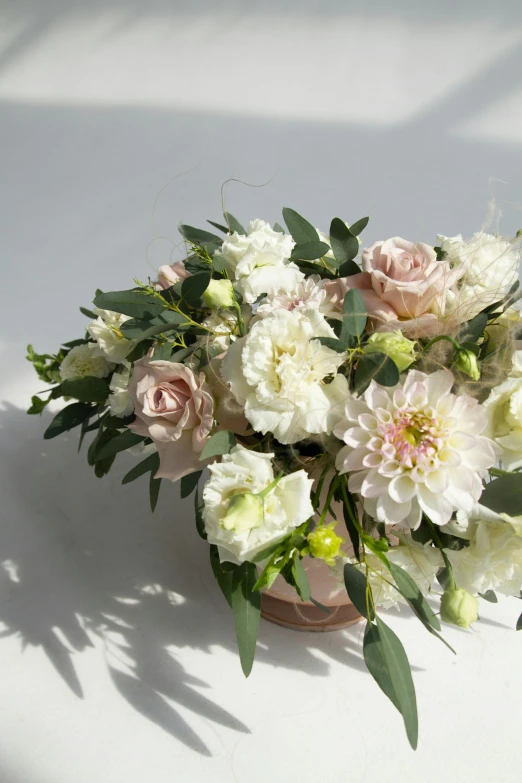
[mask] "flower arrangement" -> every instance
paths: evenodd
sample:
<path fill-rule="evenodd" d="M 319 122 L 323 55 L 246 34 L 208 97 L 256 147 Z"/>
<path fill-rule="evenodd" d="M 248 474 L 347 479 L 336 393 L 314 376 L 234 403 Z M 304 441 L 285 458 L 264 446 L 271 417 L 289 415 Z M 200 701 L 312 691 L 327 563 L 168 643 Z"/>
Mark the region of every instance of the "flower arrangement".
<path fill-rule="evenodd" d="M 155 508 L 162 479 L 180 481 L 182 498 L 194 493 L 196 528 L 209 545 L 212 570 L 234 614 L 241 664 L 248 676 L 254 659 L 263 592 L 281 577 L 296 590 L 296 599 L 330 612 L 312 596 L 305 565 L 310 557 L 327 563 L 366 622 L 362 652 L 369 671 L 403 717 L 409 742 L 416 748 L 418 727 L 415 692 L 408 659 L 399 639 L 382 618 L 381 609 L 406 603 L 429 633 L 443 641 L 440 620 L 466 628 L 478 619 L 478 596 L 495 603 L 497 593 L 520 598 L 522 583 L 522 374 L 522 351 L 515 348 L 521 321 L 516 307 L 519 269 L 518 242 L 480 231 L 470 240 L 439 236 L 435 246 L 394 237 L 359 250 L 368 217 L 350 225 L 334 217 L 327 237 L 291 208 L 282 210 L 286 228 L 254 219 L 246 230 L 227 212 L 223 224 L 210 222 L 223 236 L 181 224 L 187 258 L 160 268 L 156 281 L 138 282 L 129 290 L 96 293 L 92 310 L 80 308 L 89 321 L 84 337 L 63 344 L 55 355 L 27 353 L 41 380 L 52 385 L 45 398 L 34 396 L 28 413 L 40 413 L 52 399 L 67 400 L 44 433 L 47 440 L 78 427 L 81 441 L 93 433 L 86 457 L 98 478 L 108 473 L 118 453 L 126 451 L 141 458 L 123 478 L 124 485 L 148 474 L 151 509 Z M 332 510 L 333 501 L 342 504 L 343 536 Z M 210 472 L 200 495 L 199 483 L 204 467 Z"/>

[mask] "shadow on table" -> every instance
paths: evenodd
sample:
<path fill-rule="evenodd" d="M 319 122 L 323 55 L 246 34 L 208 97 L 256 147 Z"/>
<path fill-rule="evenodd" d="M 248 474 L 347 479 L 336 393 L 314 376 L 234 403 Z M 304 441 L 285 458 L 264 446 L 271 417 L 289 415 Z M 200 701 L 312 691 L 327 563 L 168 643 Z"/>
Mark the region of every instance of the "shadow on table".
<path fill-rule="evenodd" d="M 2 560 L 0 571 L 0 636 L 17 636 L 23 646 L 40 646 L 61 678 L 78 697 L 83 698 L 82 686 L 75 665 L 75 654 L 102 644 L 112 680 L 120 693 L 141 714 L 196 751 L 209 755 L 209 749 L 181 714 L 178 707 L 243 733 L 249 728 L 211 698 L 212 684 L 192 675 L 179 660 L 179 652 L 190 648 L 196 656 L 211 655 L 217 646 L 237 655 L 232 616 L 210 572 L 207 546 L 197 537 L 193 520 L 192 500 L 180 501 L 177 488 L 163 481 L 157 513 L 151 517 L 144 479 L 122 488 L 120 478 L 128 469 L 128 455 L 121 455 L 110 476 L 99 482 L 85 462 L 85 453 L 77 454 L 77 434 L 73 431 L 66 439 L 43 441 L 40 436 L 51 418 L 46 412 L 40 421 L 5 403 L 0 415 L 0 457 L 3 505 L 0 541 Z M 365 671 L 360 649 L 361 625 L 337 634 L 298 634 L 263 622 L 256 661 L 327 677 L 330 659 Z M 237 660 L 238 685 L 242 677 Z"/>

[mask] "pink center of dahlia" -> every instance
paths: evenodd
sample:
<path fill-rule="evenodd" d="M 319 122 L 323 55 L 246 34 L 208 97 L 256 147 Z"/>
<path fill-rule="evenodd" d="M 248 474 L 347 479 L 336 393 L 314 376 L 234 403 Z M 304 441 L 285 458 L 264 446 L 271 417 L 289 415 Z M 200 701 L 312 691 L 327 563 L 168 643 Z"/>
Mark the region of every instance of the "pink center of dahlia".
<path fill-rule="evenodd" d="M 403 466 L 411 468 L 430 460 L 435 457 L 442 444 L 444 435 L 440 430 L 437 420 L 423 412 L 412 410 L 396 411 L 393 421 L 382 425 L 381 432 L 384 442 L 383 452 L 386 450 L 386 444 L 390 444 L 395 452 L 395 457 Z"/>

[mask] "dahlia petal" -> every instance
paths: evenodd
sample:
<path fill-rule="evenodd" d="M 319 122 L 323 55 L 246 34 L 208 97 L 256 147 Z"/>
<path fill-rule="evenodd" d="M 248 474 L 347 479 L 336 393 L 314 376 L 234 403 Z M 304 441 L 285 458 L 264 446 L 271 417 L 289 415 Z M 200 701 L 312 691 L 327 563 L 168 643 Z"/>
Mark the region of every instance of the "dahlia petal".
<path fill-rule="evenodd" d="M 420 506 L 434 524 L 444 525 L 450 520 L 453 510 L 451 505 L 442 495 L 433 493 L 424 485 L 420 484 L 418 488 L 418 501 Z"/>
<path fill-rule="evenodd" d="M 440 469 L 429 472 L 426 476 L 425 483 L 429 490 L 434 493 L 444 492 L 447 488 L 449 479 L 448 478 L 448 472 Z"/>
<path fill-rule="evenodd" d="M 362 470 L 357 472 L 350 475 L 348 482 L 348 487 L 350 492 L 360 494 L 362 489 L 362 486 L 366 478 L 368 471 L 366 470 Z"/>
<path fill-rule="evenodd" d="M 458 451 L 466 451 L 475 447 L 477 442 L 476 438 L 469 434 L 461 431 L 457 431 L 452 433 L 447 442 L 450 447 Z"/>
<path fill-rule="evenodd" d="M 396 503 L 404 503 L 411 500 L 416 493 L 417 487 L 414 481 L 408 475 L 400 475 L 393 478 L 389 485 L 388 490 L 390 496 Z"/>
<path fill-rule="evenodd" d="M 387 494 L 389 483 L 389 479 L 378 472 L 374 469 L 369 471 L 362 484 L 360 492 L 362 496 L 371 498 L 374 497 L 379 497 L 380 495 Z"/>
<path fill-rule="evenodd" d="M 373 432 L 377 430 L 378 424 L 377 420 L 374 415 L 367 413 L 359 415 L 358 420 L 359 425 L 364 429 L 370 432 Z"/>
<path fill-rule="evenodd" d="M 411 501 L 403 503 L 397 503 L 389 496 L 382 496 L 378 499 L 376 512 L 378 521 L 394 525 L 400 524 L 411 512 Z"/>

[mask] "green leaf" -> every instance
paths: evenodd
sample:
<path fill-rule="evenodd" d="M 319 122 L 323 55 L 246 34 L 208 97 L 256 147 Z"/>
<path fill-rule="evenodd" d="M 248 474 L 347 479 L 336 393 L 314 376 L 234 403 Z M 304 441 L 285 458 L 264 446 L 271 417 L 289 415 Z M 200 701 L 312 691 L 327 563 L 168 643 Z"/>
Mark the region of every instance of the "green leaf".
<path fill-rule="evenodd" d="M 124 451 L 144 441 L 144 437 L 133 432 L 127 429 L 123 432 L 119 433 L 97 451 L 96 458 L 97 460 L 115 456 L 119 452 Z M 107 432 L 111 432 L 109 429 Z"/>
<path fill-rule="evenodd" d="M 285 230 L 284 229 L 280 224 L 276 222 L 273 226 L 273 230 L 279 233 L 285 234 Z"/>
<path fill-rule="evenodd" d="M 51 439 L 79 425 L 96 413 L 96 407 L 79 402 L 67 406 L 60 411 L 53 419 L 43 435 L 44 439 Z"/>
<path fill-rule="evenodd" d="M 522 614 L 521 614 L 518 619 L 516 625 L 516 631 L 522 630 Z"/>
<path fill-rule="evenodd" d="M 313 274 L 329 280 L 337 279 L 337 275 L 321 264 L 304 261 L 298 259 L 295 262 L 299 268 L 307 277 Z"/>
<path fill-rule="evenodd" d="M 343 303 L 343 316 L 342 329 L 340 339 L 347 339 L 352 336 L 358 338 L 362 335 L 365 329 L 368 317 L 367 310 L 360 292 L 356 289 L 351 289 L 346 293 Z"/>
<path fill-rule="evenodd" d="M 388 561 L 388 567 L 401 594 L 409 604 L 413 611 L 425 626 L 430 630 L 434 629 L 440 632 L 441 628 L 440 622 L 427 602 L 422 592 L 410 575 L 399 566 L 392 562 Z"/>
<path fill-rule="evenodd" d="M 232 570 L 225 570 L 222 565 L 219 559 L 218 549 L 216 545 L 210 545 L 210 562 L 215 578 L 228 604 L 232 609 L 232 580 L 234 571 L 237 566 Z"/>
<path fill-rule="evenodd" d="M 127 484 L 147 473 L 157 470 L 158 464 L 157 454 L 155 453 L 145 458 L 145 459 L 131 469 L 122 479 L 122 484 Z"/>
<path fill-rule="evenodd" d="M 462 343 L 468 342 L 474 343 L 481 337 L 488 323 L 488 317 L 486 313 L 481 312 L 471 320 L 464 324 L 458 333 L 456 337 L 457 342 Z"/>
<path fill-rule="evenodd" d="M 138 342 L 135 346 L 126 357 L 126 361 L 133 363 L 142 358 L 147 354 L 152 346 L 153 342 L 152 340 L 143 340 Z"/>
<path fill-rule="evenodd" d="M 257 570 L 255 564 L 244 562 L 234 570 L 232 576 L 231 599 L 231 605 L 234 615 L 237 641 L 242 669 L 247 678 L 250 674 L 254 660 L 261 609 L 261 593 L 254 591 L 253 588 L 257 579 Z"/>
<path fill-rule="evenodd" d="M 128 339 L 140 341 L 147 339 L 159 333 L 167 333 L 170 331 L 179 331 L 181 325 L 189 325 L 185 316 L 176 312 L 167 310 L 152 319 L 131 319 L 121 324 L 120 329 L 122 335 Z"/>
<path fill-rule="evenodd" d="M 104 379 L 93 376 L 78 376 L 63 381 L 62 384 L 63 395 L 74 398 L 82 402 L 101 403 L 105 401 L 109 395 L 110 389 L 108 384 Z"/>
<path fill-rule="evenodd" d="M 229 229 L 228 227 L 216 222 L 209 220 L 207 220 L 208 223 L 219 230 L 225 233 L 226 234 L 230 234 Z"/>
<path fill-rule="evenodd" d="M 181 291 L 182 299 L 189 305 L 195 307 L 201 305 L 201 297 L 208 287 L 211 276 L 210 271 L 206 272 L 200 272 L 185 279 L 182 284 Z"/>
<path fill-rule="evenodd" d="M 82 314 L 91 319 L 96 320 L 98 316 L 97 315 L 97 314 L 90 310 L 84 307 L 80 307 L 79 309 Z"/>
<path fill-rule="evenodd" d="M 199 495 L 198 485 L 196 485 L 195 492 L 194 500 L 195 514 L 196 528 L 199 535 L 202 539 L 206 540 L 207 536 L 204 519 L 203 517 L 204 503 L 202 499 L 200 502 Z"/>
<path fill-rule="evenodd" d="M 317 231 L 313 226 L 300 215 L 292 209 L 284 207 L 282 211 L 283 217 L 287 227 L 290 233 L 297 245 L 320 241 Z"/>
<path fill-rule="evenodd" d="M 354 376 L 354 385 L 356 393 L 360 395 L 365 391 L 373 380 L 382 385 L 387 387 L 394 386 L 399 382 L 399 370 L 391 358 L 385 354 L 380 352 L 363 355 L 358 361 Z"/>
<path fill-rule="evenodd" d="M 222 245 L 223 240 L 219 237 L 211 233 L 188 225 L 180 224 L 177 228 L 186 241 L 193 245 L 203 248 L 210 255 Z"/>
<path fill-rule="evenodd" d="M 331 223 L 330 228 L 330 242 L 335 258 L 340 266 L 350 260 L 354 259 L 359 251 L 359 242 L 357 238 L 340 218 L 334 218 Z"/>
<path fill-rule="evenodd" d="M 330 337 L 315 337 L 311 339 L 317 340 L 326 347 L 339 353 L 343 353 L 347 350 L 347 346 L 345 343 L 338 339 Z"/>
<path fill-rule="evenodd" d="M 328 607 L 321 603 L 317 601 L 312 597 L 310 597 L 310 601 L 319 609 L 328 616 L 331 615 L 331 611 Z"/>
<path fill-rule="evenodd" d="M 97 478 L 101 478 L 107 474 L 112 466 L 115 458 L 113 455 L 102 459 L 97 459 L 98 450 L 105 446 L 109 442 L 116 437 L 117 433 L 113 430 L 100 430 L 98 435 L 93 442 L 93 449 L 91 453 L 92 458 L 88 461 L 94 466 L 94 473 Z"/>
<path fill-rule="evenodd" d="M 295 246 L 292 251 L 291 256 L 291 261 L 300 260 L 306 260 L 311 261 L 319 259 L 330 251 L 330 247 L 326 243 L 319 241 L 311 241 Z"/>
<path fill-rule="evenodd" d="M 356 508 L 354 503 L 353 503 L 351 495 L 347 493 L 348 500 L 351 504 L 350 510 L 346 506 L 346 498 L 343 499 L 343 514 L 345 523 L 354 552 L 355 556 L 359 561 L 361 557 L 360 550 L 360 538 L 358 530 L 352 518 L 356 515 Z"/>
<path fill-rule="evenodd" d="M 230 228 L 230 232 L 235 232 L 241 235 L 245 235 L 246 231 L 242 225 L 239 222 L 232 214 L 228 212 L 224 212 L 224 216 Z"/>
<path fill-rule="evenodd" d="M 346 563 L 344 566 L 344 582 L 348 596 L 359 613 L 368 620 L 367 601 L 366 603 L 367 581 L 366 576 L 354 564 Z M 374 610 L 370 604 L 370 619 L 374 619 Z"/>
<path fill-rule="evenodd" d="M 351 259 L 341 264 L 338 271 L 339 273 L 339 277 L 342 278 L 361 273 L 361 269 L 354 260 Z"/>
<path fill-rule="evenodd" d="M 76 347 L 80 345 L 85 345 L 89 343 L 89 340 L 83 338 L 79 338 L 66 342 L 62 343 L 62 346 L 69 349 Z"/>
<path fill-rule="evenodd" d="M 157 461 L 156 469 L 153 469 L 150 474 L 149 485 L 149 496 L 151 512 L 154 512 L 157 504 L 162 478 L 154 478 L 156 470 L 159 468 L 159 455 L 156 453 L 155 455 L 151 455 L 156 457 Z"/>
<path fill-rule="evenodd" d="M 291 570 L 294 586 L 299 596 L 302 601 L 310 601 L 310 587 L 308 578 L 300 557 L 297 555 L 292 559 Z"/>
<path fill-rule="evenodd" d="M 101 293 L 96 296 L 93 301 L 94 305 L 100 308 L 109 310 L 124 314 L 136 319 L 150 319 L 160 314 L 164 309 L 164 305 L 160 299 L 145 293 L 141 288 L 136 288 L 130 290 Z"/>
<path fill-rule="evenodd" d="M 180 483 L 180 494 L 181 498 L 185 498 L 190 496 L 195 489 L 197 488 L 198 482 L 202 474 L 202 471 L 196 471 L 182 477 Z"/>
<path fill-rule="evenodd" d="M 493 590 L 489 589 L 484 593 L 479 593 L 479 596 L 485 600 L 491 603 L 498 603 L 498 598 L 496 594 Z"/>
<path fill-rule="evenodd" d="M 237 442 L 235 436 L 230 431 L 222 430 L 211 436 L 200 455 L 200 461 L 203 461 L 209 458 L 229 453 L 236 444 Z"/>
<path fill-rule="evenodd" d="M 350 227 L 350 231 L 354 236 L 358 236 L 366 227 L 369 221 L 369 217 L 364 217 L 353 223 Z"/>
<path fill-rule="evenodd" d="M 260 563 L 270 557 L 279 549 L 283 552 L 285 547 L 286 538 L 282 541 L 278 541 L 264 548 L 251 558 L 251 562 Z"/>
<path fill-rule="evenodd" d="M 515 473 L 514 474 L 503 476 L 487 484 L 480 498 L 480 504 L 485 506 L 498 513 L 505 513 L 511 516 L 517 516 L 522 514 L 522 476 Z"/>
<path fill-rule="evenodd" d="M 134 412 L 128 416 L 124 417 L 120 417 L 113 415 L 108 415 L 104 416 L 103 421 L 103 426 L 108 429 L 124 429 L 131 423 L 136 419 Z"/>
<path fill-rule="evenodd" d="M 31 397 L 31 405 L 27 411 L 28 414 L 33 415 L 37 414 L 41 414 L 47 405 L 50 400 L 43 400 L 36 395 Z"/>
<path fill-rule="evenodd" d="M 382 689 L 402 714 L 409 742 L 412 748 L 416 749 L 418 741 L 418 720 L 415 689 L 407 656 L 401 642 L 393 631 L 377 616 L 377 626 L 373 626 L 365 632 L 365 638 L 363 648 L 366 663 L 372 675 Z M 368 643 L 371 648 L 369 657 L 365 649 Z"/>

